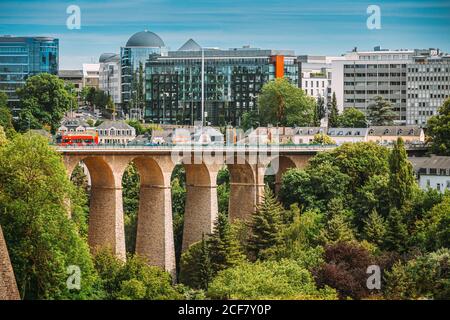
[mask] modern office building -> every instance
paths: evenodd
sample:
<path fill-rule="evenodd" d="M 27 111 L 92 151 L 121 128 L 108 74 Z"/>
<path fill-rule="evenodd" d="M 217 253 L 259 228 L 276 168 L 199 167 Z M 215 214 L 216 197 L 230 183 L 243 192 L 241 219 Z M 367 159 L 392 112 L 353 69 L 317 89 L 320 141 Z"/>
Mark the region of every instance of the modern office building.
<path fill-rule="evenodd" d="M 120 55 L 121 61 L 121 89 L 122 103 L 125 111 L 129 113 L 131 118 L 135 118 L 139 119 L 143 118 L 143 111 L 145 102 L 144 91 L 145 65 L 150 56 L 163 56 L 167 55 L 167 49 L 162 39 L 155 33 L 146 30 L 138 33 L 131 36 L 124 47 L 121 47 L 121 51 Z"/>
<path fill-rule="evenodd" d="M 16 90 L 23 85 L 28 77 L 41 73 L 48 73 L 57 75 L 58 71 L 59 57 L 59 40 L 54 38 L 46 37 L 24 37 L 2 36 L 0 38 L 0 91 L 5 92 L 8 96 L 8 100 L 13 104 L 18 101 Z"/>
<path fill-rule="evenodd" d="M 100 56 L 99 61 L 100 66 L 99 73 L 99 88 L 110 96 L 115 104 L 119 106 L 121 102 L 121 68 L 120 55 L 112 53 L 105 53 Z"/>
<path fill-rule="evenodd" d="M 336 93 L 337 102 L 339 107 L 343 110 L 347 108 L 354 107 L 364 112 L 366 112 L 374 97 L 379 95 L 391 102 L 397 114 L 396 123 L 405 125 L 406 121 L 407 94 L 406 90 L 407 74 L 407 64 L 411 63 L 414 55 L 414 50 L 385 50 L 377 47 L 372 51 L 357 51 L 356 48 L 351 52 L 344 55 L 342 59 L 332 61 L 332 91 Z"/>
<path fill-rule="evenodd" d="M 441 54 L 438 49 L 417 51 L 412 63 L 407 65 L 407 104 L 406 123 L 411 125 L 414 124 L 426 126 L 428 119 L 432 116 L 438 113 L 439 106 L 442 106 L 445 100 L 450 97 L 450 56 Z"/>
<path fill-rule="evenodd" d="M 202 119 L 202 63 L 204 67 L 204 106 L 205 124 L 222 125 L 228 123 L 239 126 L 243 113 L 256 109 L 257 96 L 265 83 L 276 78 L 286 77 L 294 84 L 298 84 L 298 68 L 294 52 L 286 50 L 265 50 L 246 46 L 242 48 L 235 48 L 226 50 L 216 49 L 202 49 L 194 40 L 190 39 L 177 51 L 172 51 L 165 55 L 153 55 L 146 64 L 145 75 L 146 103 L 145 118 L 156 123 L 168 123 L 191 124 Z"/>

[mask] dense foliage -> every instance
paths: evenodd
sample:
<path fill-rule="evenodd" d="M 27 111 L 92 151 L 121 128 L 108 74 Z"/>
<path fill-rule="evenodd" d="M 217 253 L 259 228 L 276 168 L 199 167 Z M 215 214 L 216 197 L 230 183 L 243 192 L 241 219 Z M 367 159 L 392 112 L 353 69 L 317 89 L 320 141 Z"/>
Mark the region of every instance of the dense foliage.
<path fill-rule="evenodd" d="M 437 154 L 445 155 L 450 156 L 450 99 L 449 97 L 439 109 L 437 115 L 431 117 L 428 121 L 428 134 L 431 138 L 432 146 L 432 151 Z"/>

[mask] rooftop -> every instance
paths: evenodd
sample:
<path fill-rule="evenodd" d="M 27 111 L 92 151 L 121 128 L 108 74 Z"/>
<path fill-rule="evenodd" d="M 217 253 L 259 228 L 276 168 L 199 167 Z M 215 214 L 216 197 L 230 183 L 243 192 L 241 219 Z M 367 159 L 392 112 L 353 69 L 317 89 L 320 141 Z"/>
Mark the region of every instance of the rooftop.
<path fill-rule="evenodd" d="M 130 37 L 126 44 L 126 47 L 164 47 L 165 45 L 162 39 L 156 34 L 147 30 L 144 31 L 135 33 L 135 34 Z"/>
<path fill-rule="evenodd" d="M 429 157 L 410 157 L 409 159 L 413 166 L 416 171 L 423 169 L 429 168 L 434 169 L 450 169 L 450 156 L 439 156 L 433 155 Z"/>

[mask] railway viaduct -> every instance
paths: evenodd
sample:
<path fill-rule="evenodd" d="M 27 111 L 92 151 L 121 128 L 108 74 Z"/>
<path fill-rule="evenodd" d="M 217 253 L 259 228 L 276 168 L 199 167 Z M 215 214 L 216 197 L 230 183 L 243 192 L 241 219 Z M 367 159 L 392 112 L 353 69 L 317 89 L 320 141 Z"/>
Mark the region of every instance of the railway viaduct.
<path fill-rule="evenodd" d="M 248 148 L 241 150 L 235 148 L 219 147 L 200 149 L 189 147 L 176 150 L 169 147 L 96 147 L 61 147 L 57 150 L 62 153 L 69 178 L 77 164 L 83 162 L 90 172 L 91 188 L 88 240 L 92 251 L 100 247 L 109 246 L 119 258 L 125 259 L 125 243 L 122 195 L 122 176 L 129 163 L 135 163 L 140 176 L 140 188 L 136 243 L 136 253 L 146 258 L 149 264 L 161 267 L 173 274 L 175 270 L 175 261 L 172 219 L 171 180 L 172 171 L 177 164 L 182 164 L 186 172 L 186 190 L 185 215 L 182 245 L 183 251 L 193 243 L 201 240 L 203 234 L 211 234 L 218 212 L 216 177 L 222 167 L 227 166 L 230 174 L 229 216 L 231 220 L 248 218 L 261 198 L 264 190 L 264 177 L 268 172 L 276 176 L 276 188 L 279 189 L 282 174 L 289 168 L 300 168 L 306 166 L 310 158 L 327 147 L 312 147 L 268 148 L 264 149 Z"/>
<path fill-rule="evenodd" d="M 186 195 L 182 251 L 201 239 L 203 234 L 211 234 L 218 212 L 216 177 L 221 167 L 228 166 L 230 175 L 229 219 L 245 219 L 249 217 L 260 200 L 264 190 L 264 175 L 275 174 L 276 190 L 279 190 L 282 175 L 288 168 L 303 168 L 316 153 L 334 148 L 335 146 L 279 146 L 266 148 L 226 146 L 199 148 L 192 146 L 178 148 L 165 146 L 148 147 L 138 146 L 119 147 L 115 146 L 61 147 L 57 149 L 62 154 L 69 178 L 77 164 L 83 162 L 89 170 L 91 181 L 91 191 L 89 221 L 88 242 L 93 253 L 97 248 L 109 246 L 120 259 L 126 259 L 122 191 L 122 176 L 129 163 L 135 163 L 140 176 L 140 188 L 136 243 L 136 253 L 146 258 L 149 264 L 161 267 L 174 275 L 175 269 L 175 257 L 172 218 L 171 179 L 172 171 L 177 164 L 183 164 L 186 172 Z M 421 150 L 409 150 L 409 155 L 420 154 Z"/>

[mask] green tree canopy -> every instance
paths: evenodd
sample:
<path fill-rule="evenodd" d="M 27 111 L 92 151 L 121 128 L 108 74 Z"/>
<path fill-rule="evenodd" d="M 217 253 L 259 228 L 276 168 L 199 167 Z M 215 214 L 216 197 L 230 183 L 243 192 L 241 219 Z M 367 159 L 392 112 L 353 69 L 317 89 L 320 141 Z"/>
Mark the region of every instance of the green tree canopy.
<path fill-rule="evenodd" d="M 450 97 L 444 103 L 438 110 L 438 115 L 433 116 L 429 118 L 428 123 L 428 134 L 431 138 L 432 146 L 432 151 L 437 154 L 450 156 Z"/>
<path fill-rule="evenodd" d="M 251 230 L 248 241 L 248 251 L 254 259 L 262 258 L 264 255 L 264 250 L 281 243 L 281 233 L 283 209 L 280 203 L 276 199 L 272 191 L 266 186 L 262 201 L 257 207 L 256 211 L 253 214 L 250 223 L 250 228 Z"/>
<path fill-rule="evenodd" d="M 380 96 L 376 96 L 373 100 L 374 100 L 368 107 L 368 113 L 367 117 L 369 121 L 372 126 L 379 126 L 394 125 L 394 119 L 398 118 L 395 112 L 391 103 Z"/>
<path fill-rule="evenodd" d="M 339 127 L 339 113 L 338 109 L 337 100 L 335 92 L 333 92 L 331 101 L 328 105 L 328 127 Z"/>
<path fill-rule="evenodd" d="M 344 110 L 342 114 L 338 116 L 338 122 L 340 127 L 353 128 L 363 128 L 367 127 L 367 120 L 365 114 L 361 111 L 357 109 L 352 107 L 353 108 L 348 108 Z"/>
<path fill-rule="evenodd" d="M 0 223 L 4 231 L 21 296 L 27 299 L 66 299 L 95 298 L 97 294 L 97 278 L 86 241 L 79 235 L 85 228 L 84 214 L 82 206 L 84 202 L 77 190 L 70 182 L 59 154 L 48 146 L 48 141 L 39 135 L 16 135 L 10 142 L 0 149 Z M 68 289 L 66 283 L 68 277 L 67 269 L 71 264 L 80 267 L 82 274 L 80 291 Z M 72 213 L 72 219 L 68 219 L 68 212 Z"/>
<path fill-rule="evenodd" d="M 71 107 L 75 108 L 77 106 L 76 95 L 64 81 L 53 75 L 44 73 L 28 78 L 24 86 L 19 88 L 17 92 L 20 100 L 21 111 L 19 115 L 18 126 L 18 130 L 24 132 L 30 127 L 32 129 L 40 129 L 49 125 L 53 133 L 57 130 L 64 115 Z"/>
<path fill-rule="evenodd" d="M 267 83 L 264 85 L 258 98 L 258 102 L 260 113 L 260 120 L 262 125 L 273 124 L 283 126 L 292 126 L 296 125 L 301 126 L 309 126 L 313 123 L 313 119 L 315 106 L 315 100 L 305 94 L 303 90 L 292 84 L 288 80 L 283 78 L 284 79 L 276 79 Z"/>
<path fill-rule="evenodd" d="M 252 263 L 245 263 L 235 267 L 220 272 L 210 285 L 207 295 L 215 299 L 297 299 L 301 300 L 316 299 L 336 299 L 336 291 L 327 287 L 321 290 L 317 289 L 311 273 L 299 265 L 296 261 L 290 260 L 282 260 L 280 261 L 268 261 Z"/>

